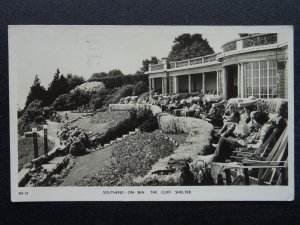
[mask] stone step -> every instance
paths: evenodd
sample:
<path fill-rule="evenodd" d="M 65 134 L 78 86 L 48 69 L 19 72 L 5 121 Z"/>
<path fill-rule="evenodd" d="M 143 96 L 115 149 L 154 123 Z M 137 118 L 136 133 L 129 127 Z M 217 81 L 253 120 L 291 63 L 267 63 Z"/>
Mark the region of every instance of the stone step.
<path fill-rule="evenodd" d="M 52 171 L 56 166 L 58 164 L 44 164 L 42 165 L 43 169 L 44 169 L 48 172 Z"/>
<path fill-rule="evenodd" d="M 48 163 L 51 164 L 56 164 L 60 163 L 64 160 L 65 156 L 60 156 L 62 157 L 56 157 L 49 161 Z"/>

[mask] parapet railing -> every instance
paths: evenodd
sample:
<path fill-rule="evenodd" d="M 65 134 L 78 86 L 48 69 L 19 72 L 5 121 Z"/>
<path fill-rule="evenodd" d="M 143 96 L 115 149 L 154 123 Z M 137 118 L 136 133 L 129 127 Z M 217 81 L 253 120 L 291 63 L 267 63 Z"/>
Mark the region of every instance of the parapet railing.
<path fill-rule="evenodd" d="M 276 44 L 278 39 L 278 37 L 277 33 L 271 33 L 267 34 L 258 34 L 250 36 L 236 40 L 229 42 L 223 45 L 222 48 L 223 53 L 236 50 L 239 50 L 251 47 L 267 45 Z"/>
<path fill-rule="evenodd" d="M 184 60 L 169 62 L 167 69 L 173 69 L 178 68 L 191 66 L 196 65 L 203 64 L 211 62 L 217 61 L 216 58 L 217 54 L 212 54 L 204 56 Z M 166 69 L 165 64 L 156 64 L 152 65 L 149 65 L 149 71 L 156 71 Z"/>

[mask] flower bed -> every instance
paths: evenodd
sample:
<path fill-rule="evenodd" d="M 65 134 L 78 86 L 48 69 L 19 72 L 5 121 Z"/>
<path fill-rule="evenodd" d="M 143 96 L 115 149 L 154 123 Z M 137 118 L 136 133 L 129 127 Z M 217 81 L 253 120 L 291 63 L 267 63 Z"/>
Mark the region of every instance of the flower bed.
<path fill-rule="evenodd" d="M 97 173 L 89 175 L 76 184 L 82 186 L 113 186 L 134 185 L 133 178 L 140 176 L 145 176 L 154 164 L 161 158 L 165 157 L 173 153 L 174 146 L 171 142 L 165 139 L 163 134 L 156 131 L 152 133 L 144 133 L 128 137 L 124 140 L 113 145 L 113 163 L 101 170 Z"/>
<path fill-rule="evenodd" d="M 161 171 L 166 170 L 166 168 L 170 159 L 179 160 L 183 160 L 189 163 L 190 166 L 195 164 L 199 158 L 201 153 L 209 144 L 213 127 L 210 123 L 200 119 L 184 117 L 177 117 L 169 115 L 161 115 L 159 121 L 160 129 L 166 133 L 183 133 L 188 134 L 185 144 L 181 144 L 174 152 L 173 154 L 161 159 L 156 163 L 153 166 L 146 176 L 142 177 L 138 177 L 135 181 L 136 185 L 185 185 L 184 177 L 186 174 L 179 171 L 174 172 L 176 173 L 161 175 L 155 174 L 156 171 Z M 196 181 L 199 174 L 193 174 Z M 197 171 L 194 168 L 191 172 Z"/>

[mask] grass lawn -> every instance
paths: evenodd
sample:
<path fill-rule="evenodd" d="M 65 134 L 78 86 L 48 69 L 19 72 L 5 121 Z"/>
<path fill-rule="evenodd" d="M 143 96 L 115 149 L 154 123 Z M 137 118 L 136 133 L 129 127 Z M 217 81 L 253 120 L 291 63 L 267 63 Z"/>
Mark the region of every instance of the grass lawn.
<path fill-rule="evenodd" d="M 32 138 L 26 138 L 23 136 L 18 139 L 18 169 L 21 170 L 22 168 L 26 163 L 30 163 L 33 158 L 34 153 L 33 152 L 33 142 Z M 44 138 L 42 137 L 38 137 L 38 150 L 39 156 L 43 154 L 44 154 Z M 54 146 L 54 143 L 48 141 L 48 147 L 50 151 Z"/>
<path fill-rule="evenodd" d="M 110 128 L 115 126 L 119 123 L 130 117 L 130 116 L 129 112 L 111 111 L 107 111 L 103 112 L 99 112 L 94 115 L 90 118 L 84 118 L 74 122 L 72 125 L 77 126 L 83 129 L 88 131 L 92 131 L 99 134 L 104 133 Z"/>
<path fill-rule="evenodd" d="M 78 119 L 77 118 L 82 116 L 92 114 L 90 113 L 73 113 L 70 111 L 58 111 L 57 113 L 61 116 L 62 120 L 65 120 L 65 114 L 67 114 L 68 118 L 69 121 L 74 119 Z"/>

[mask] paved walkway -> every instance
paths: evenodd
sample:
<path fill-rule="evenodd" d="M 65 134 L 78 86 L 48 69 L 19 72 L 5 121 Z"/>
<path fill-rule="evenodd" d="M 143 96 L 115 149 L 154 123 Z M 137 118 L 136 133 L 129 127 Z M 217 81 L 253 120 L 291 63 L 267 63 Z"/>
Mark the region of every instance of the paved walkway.
<path fill-rule="evenodd" d="M 81 156 L 76 157 L 75 165 L 74 166 L 70 171 L 68 175 L 64 178 L 62 184 L 61 182 L 60 186 L 75 186 L 77 182 L 81 180 L 87 175 L 98 172 L 100 170 L 105 167 L 105 166 L 110 164 L 112 156 L 112 147 L 110 146 L 88 154 L 87 155 Z"/>
<path fill-rule="evenodd" d="M 53 148 L 53 149 L 58 148 L 61 146 L 60 143 L 60 141 L 57 135 L 57 131 L 59 131 L 61 127 L 61 124 L 57 122 L 53 122 L 49 120 L 46 120 L 46 121 L 48 125 L 48 136 L 47 134 L 48 140 L 49 140 L 55 144 Z M 42 130 L 38 131 L 39 136 L 44 137 L 44 132 L 45 131 Z"/>

